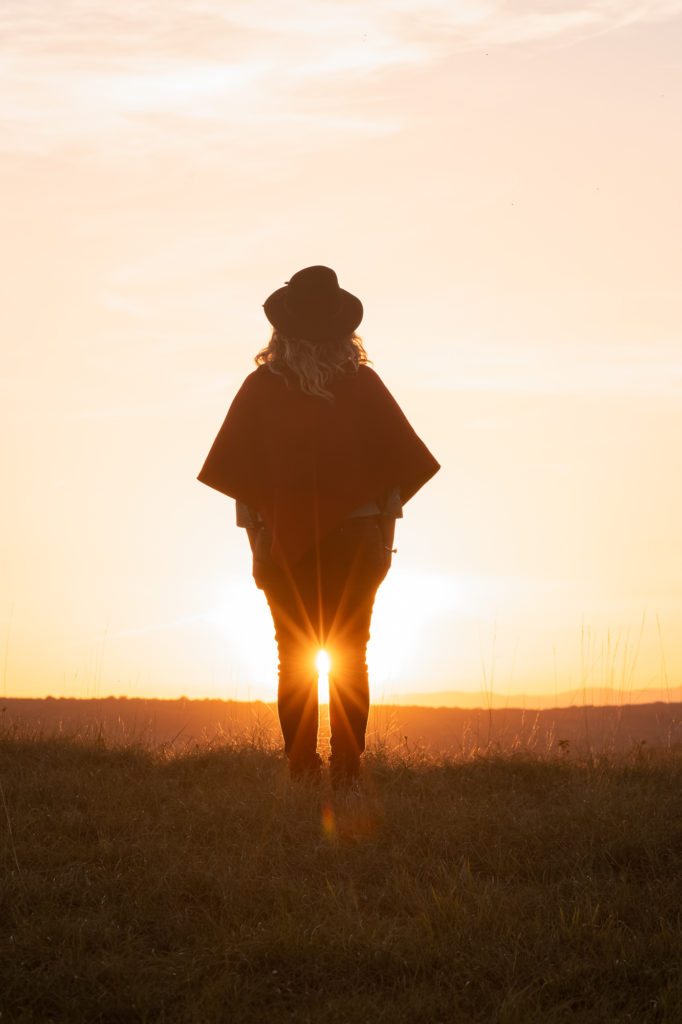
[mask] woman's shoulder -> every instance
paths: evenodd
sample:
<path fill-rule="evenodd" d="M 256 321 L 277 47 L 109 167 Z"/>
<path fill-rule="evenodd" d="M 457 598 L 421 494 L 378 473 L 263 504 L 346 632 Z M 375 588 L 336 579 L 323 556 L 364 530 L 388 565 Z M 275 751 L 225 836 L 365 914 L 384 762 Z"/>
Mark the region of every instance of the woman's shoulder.
<path fill-rule="evenodd" d="M 231 409 L 244 409 L 255 408 L 268 392 L 269 383 L 273 375 L 267 372 L 265 367 L 260 366 L 246 376 L 234 396 Z"/>
<path fill-rule="evenodd" d="M 247 376 L 240 387 L 237 398 L 243 406 L 262 413 L 264 409 L 280 409 L 283 403 L 288 405 L 296 401 L 296 395 L 300 393 L 297 388 L 292 387 L 283 374 L 273 372 L 265 365 L 260 365 Z"/>
<path fill-rule="evenodd" d="M 381 384 L 380 378 L 372 368 L 365 364 L 354 367 L 350 365 L 340 371 L 327 383 L 327 387 L 331 390 L 336 397 L 346 396 L 350 400 L 357 400 L 362 396 L 367 396 L 373 394 Z"/>
<path fill-rule="evenodd" d="M 359 381 L 365 385 L 370 386 L 383 383 L 378 373 L 369 364 L 362 364 L 358 367 L 356 376 Z"/>
<path fill-rule="evenodd" d="M 252 383 L 258 380 L 262 380 L 273 376 L 269 371 L 267 366 L 263 364 L 260 364 L 246 377 L 244 383 Z"/>
<path fill-rule="evenodd" d="M 357 378 L 361 388 L 369 394 L 386 393 L 388 389 L 380 376 L 372 367 L 366 364 L 363 364 L 358 367 Z"/>
<path fill-rule="evenodd" d="M 277 375 L 272 373 L 266 365 L 259 365 L 256 369 L 251 372 L 244 380 L 241 386 L 241 390 L 246 392 L 263 390 L 274 384 L 276 387 Z"/>

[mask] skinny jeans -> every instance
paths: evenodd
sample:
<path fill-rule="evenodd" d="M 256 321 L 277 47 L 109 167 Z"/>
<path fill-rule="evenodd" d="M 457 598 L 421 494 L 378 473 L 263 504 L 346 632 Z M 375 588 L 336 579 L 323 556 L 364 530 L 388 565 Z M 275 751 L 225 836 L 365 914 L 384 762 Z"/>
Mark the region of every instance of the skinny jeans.
<path fill-rule="evenodd" d="M 348 518 L 291 568 L 282 568 L 270 555 L 271 537 L 266 528 L 259 529 L 253 541 L 254 580 L 264 592 L 272 615 L 279 656 L 278 711 L 287 756 L 293 770 L 313 769 L 320 763 L 316 752 L 319 716 L 315 657 L 320 648 L 326 649 L 332 662 L 329 674 L 331 747 L 331 764 L 342 770 L 354 771 L 364 750 L 369 707 L 369 687 L 366 653 L 375 594 L 390 565 L 391 554 L 385 543 L 379 516 Z"/>

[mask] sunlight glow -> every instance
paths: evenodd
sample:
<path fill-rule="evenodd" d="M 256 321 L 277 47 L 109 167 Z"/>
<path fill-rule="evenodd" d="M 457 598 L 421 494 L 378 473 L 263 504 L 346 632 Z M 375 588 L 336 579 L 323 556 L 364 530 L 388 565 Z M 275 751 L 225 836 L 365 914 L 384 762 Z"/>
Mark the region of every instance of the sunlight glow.
<path fill-rule="evenodd" d="M 4 696 L 181 698 L 277 703 L 279 657 L 268 600 L 252 579 L 252 552 L 229 499 L 194 479 L 224 416 L 270 332 L 260 304 L 300 266 L 329 264 L 367 309 L 361 331 L 381 379 L 443 469 L 408 505 L 396 533 L 397 554 L 374 603 L 367 657 L 372 703 L 515 700 L 582 702 L 608 685 L 611 703 L 642 691 L 682 698 L 682 589 L 675 568 L 682 550 L 682 481 L 673 438 L 682 434 L 682 366 L 679 342 L 679 184 L 682 156 L 678 109 L 682 86 L 675 40 L 682 26 L 682 0 L 580 0 L 576 3 L 491 0 L 291 0 L 179 0 L 107 5 L 89 0 L 10 0 L 1 7 L 9 88 L 0 89 L 0 147 L 11 282 L 3 308 L 8 337 L 30 339 L 12 347 L 0 387 L 10 445 L 2 446 L 3 476 L 13 479 L 15 495 L 0 511 L 0 642 Z M 310 632 L 303 668 L 321 698 L 342 667 L 343 635 Z M 625 662 L 646 611 L 646 625 L 635 669 Z M 353 195 L 353 218 L 329 198 L 330 189 Z M 380 245 L 379 257 L 357 247 L 357 226 Z M 315 661 L 320 643 L 327 646 L 335 672 Z M 409 296 L 395 303 L 396 282 L 409 282 Z M 347 159 L 359 140 L 364 158 Z"/>
<path fill-rule="evenodd" d="M 321 705 L 329 704 L 329 681 L 328 676 L 331 666 L 331 660 L 328 653 L 324 649 L 320 649 L 315 658 L 315 664 L 318 674 L 318 700 Z"/>
<path fill-rule="evenodd" d="M 327 652 L 323 649 L 318 651 L 315 660 L 315 665 L 319 675 L 322 676 L 327 676 L 330 670 L 331 664 L 330 658 Z"/>

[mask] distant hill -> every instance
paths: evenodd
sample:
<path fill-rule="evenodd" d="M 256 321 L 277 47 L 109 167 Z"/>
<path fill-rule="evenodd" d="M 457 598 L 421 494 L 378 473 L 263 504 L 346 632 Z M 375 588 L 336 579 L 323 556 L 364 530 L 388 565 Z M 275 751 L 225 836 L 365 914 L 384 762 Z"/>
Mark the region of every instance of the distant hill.
<path fill-rule="evenodd" d="M 543 753 L 554 750 L 577 754 L 625 751 L 644 747 L 682 747 L 682 703 L 658 702 L 645 704 L 593 705 L 538 709 L 510 708 L 471 708 L 382 705 L 372 706 L 368 728 L 368 743 L 409 750 L 422 747 L 430 751 L 465 755 L 490 745 L 501 750 L 530 749 Z M 52 735 L 61 732 L 68 735 L 102 736 L 110 743 L 167 744 L 175 749 L 213 741 L 219 743 L 231 738 L 279 745 L 281 741 L 276 709 L 272 704 L 214 700 L 154 700 L 126 698 L 108 698 L 91 700 L 7 698 L 0 703 L 0 728 Z M 321 709 L 320 748 L 323 752 L 328 739 L 327 710 Z"/>
<path fill-rule="evenodd" d="M 390 694 L 386 701 L 392 705 L 467 708 L 526 708 L 535 710 L 589 705 L 596 706 L 616 706 L 663 702 L 682 701 L 682 686 L 663 688 L 630 690 L 607 687 L 580 687 L 551 694 L 531 694 L 525 693 L 509 694 L 502 691 L 460 691 L 456 690 L 427 692 L 419 691 L 402 694 Z"/>

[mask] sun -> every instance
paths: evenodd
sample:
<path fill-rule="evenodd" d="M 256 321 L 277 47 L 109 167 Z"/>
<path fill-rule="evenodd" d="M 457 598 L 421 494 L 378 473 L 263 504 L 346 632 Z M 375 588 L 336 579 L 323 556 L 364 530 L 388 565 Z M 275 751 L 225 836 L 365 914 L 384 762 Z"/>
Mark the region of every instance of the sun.
<path fill-rule="evenodd" d="M 331 666 L 331 660 L 328 653 L 324 649 L 320 649 L 316 655 L 315 660 L 315 664 L 318 674 L 318 700 L 319 704 L 329 704 L 329 681 L 328 677 Z"/>
<path fill-rule="evenodd" d="M 315 665 L 319 675 L 322 676 L 328 676 L 330 670 L 331 664 L 330 658 L 326 650 L 320 648 L 315 658 Z"/>

